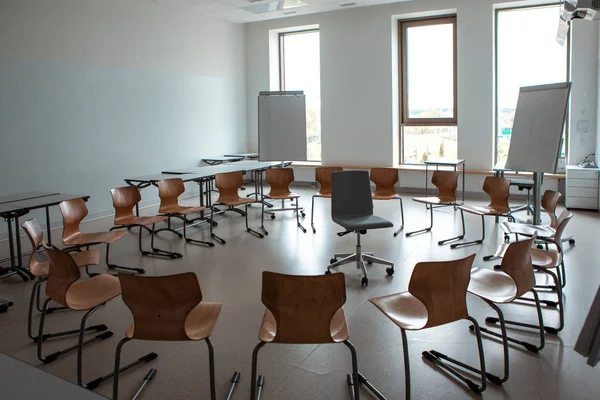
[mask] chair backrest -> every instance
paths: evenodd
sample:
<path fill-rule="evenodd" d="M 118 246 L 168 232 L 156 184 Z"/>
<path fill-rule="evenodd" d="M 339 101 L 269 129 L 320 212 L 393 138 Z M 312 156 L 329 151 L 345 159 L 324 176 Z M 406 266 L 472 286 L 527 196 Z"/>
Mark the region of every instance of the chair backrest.
<path fill-rule="evenodd" d="M 36 219 L 30 219 L 25 221 L 21 226 L 26 233 L 31 243 L 32 247 L 32 251 L 31 256 L 29 262 L 29 269 L 32 274 L 39 277 L 45 275 L 41 271 L 42 267 L 49 263 L 46 261 L 39 261 L 36 256 L 38 248 L 43 245 L 46 246 L 43 237 L 43 233 L 42 229 Z"/>
<path fill-rule="evenodd" d="M 373 203 L 369 175 L 368 171 L 358 171 L 344 171 L 332 173 L 332 198 L 331 213 L 332 217 L 341 216 L 368 216 L 373 214 Z"/>
<path fill-rule="evenodd" d="M 158 181 L 158 188 L 160 200 L 159 213 L 164 208 L 178 205 L 178 197 L 185 192 L 185 186 L 183 180 L 180 178 L 172 178 Z"/>
<path fill-rule="evenodd" d="M 56 302 L 67 307 L 66 294 L 71 285 L 80 279 L 80 271 L 72 257 L 69 253 L 57 249 L 45 248 L 50 262 L 48 278 L 46 285 L 46 295 Z"/>
<path fill-rule="evenodd" d="M 189 340 L 185 330 L 185 321 L 189 314 L 202 300 L 202 294 L 196 273 L 191 272 L 166 276 L 150 277 L 122 274 L 118 275 L 121 286 L 123 300 L 133 315 L 134 325 L 133 338 L 144 340 L 166 340 L 170 341 Z"/>
<path fill-rule="evenodd" d="M 416 264 L 411 277 L 408 288 L 409 292 L 424 304 L 428 313 L 428 320 L 424 328 L 441 325 L 468 317 L 466 298 L 470 277 L 470 272 L 475 256 L 474 254 L 458 260 L 434 262 L 421 262 Z"/>
<path fill-rule="evenodd" d="M 332 178 L 331 176 L 333 172 L 338 172 L 343 171 L 343 167 L 318 167 L 315 171 L 316 180 L 320 186 L 319 193 L 323 195 L 331 195 L 331 190 Z"/>
<path fill-rule="evenodd" d="M 557 225 L 556 208 L 559 200 L 561 196 L 561 193 L 554 191 L 550 190 L 546 190 L 543 195 L 541 201 L 541 208 L 549 215 L 550 221 L 550 227 L 556 229 Z"/>
<path fill-rule="evenodd" d="M 243 186 L 244 182 L 243 176 L 242 172 L 232 172 L 215 175 L 215 184 L 219 192 L 219 196 L 218 201 L 222 202 L 235 201 L 239 198 L 239 189 Z"/>
<path fill-rule="evenodd" d="M 289 186 L 294 180 L 294 173 L 292 168 L 272 168 L 266 170 L 266 181 L 270 186 L 270 195 L 285 196 L 290 194 Z"/>
<path fill-rule="evenodd" d="M 510 180 L 502 177 L 486 177 L 483 186 L 483 190 L 490 198 L 490 206 L 496 209 L 500 210 L 509 211 L 509 206 L 508 202 L 510 185 Z"/>
<path fill-rule="evenodd" d="M 321 343 L 333 343 L 330 327 L 333 315 L 343 306 L 346 300 L 345 278 L 343 273 L 314 276 L 302 276 L 288 275 L 264 271 L 262 283 L 262 302 L 273 315 L 276 322 L 276 334 L 273 342 L 278 343 L 312 344 Z"/>
<path fill-rule="evenodd" d="M 446 202 L 456 202 L 456 190 L 458 185 L 458 181 L 459 173 L 455 171 L 441 171 L 437 170 L 433 172 L 432 179 L 432 183 L 438 190 L 438 196 L 441 201 Z"/>
<path fill-rule="evenodd" d="M 531 257 L 531 249 L 537 236 L 535 235 L 529 239 L 515 242 L 509 245 L 502 259 L 501 266 L 502 271 L 509 275 L 513 280 L 517 287 L 517 292 L 516 297 L 520 297 L 532 289 L 535 284 L 535 279 Z"/>
<path fill-rule="evenodd" d="M 87 206 L 82 198 L 78 198 L 61 202 L 59 206 L 63 219 L 63 232 L 62 236 L 63 242 L 67 242 L 71 238 L 80 233 L 80 222 L 87 216 L 88 212 Z"/>
<path fill-rule="evenodd" d="M 372 168 L 370 174 L 370 179 L 376 186 L 374 194 L 384 196 L 391 195 L 395 195 L 396 193 L 394 188 L 396 183 L 398 182 L 398 170 L 393 168 Z"/>
<path fill-rule="evenodd" d="M 115 211 L 114 224 L 118 225 L 123 221 L 134 216 L 133 209 L 141 200 L 140 188 L 133 186 L 126 186 L 112 189 L 111 194 Z"/>
<path fill-rule="evenodd" d="M 573 216 L 573 214 L 568 210 L 564 210 L 560 215 L 557 221 L 557 227 L 554 236 L 554 243 L 556 244 L 560 251 L 562 251 L 562 236 L 567 225 Z"/>

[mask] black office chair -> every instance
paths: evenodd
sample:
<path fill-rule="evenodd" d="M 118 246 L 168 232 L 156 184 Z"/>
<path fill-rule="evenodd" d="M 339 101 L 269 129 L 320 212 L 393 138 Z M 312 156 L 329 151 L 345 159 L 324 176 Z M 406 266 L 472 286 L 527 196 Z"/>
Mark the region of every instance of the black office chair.
<path fill-rule="evenodd" d="M 340 237 L 353 232 L 357 234 L 356 252 L 352 254 L 335 254 L 325 274 L 331 273 L 330 269 L 349 263 L 356 262 L 357 268 L 362 269 L 363 277 L 361 282 L 363 286 L 368 286 L 368 278 L 365 266 L 365 261 L 369 264 L 375 263 L 390 266 L 385 270 L 390 277 L 394 272 L 394 263 L 373 256 L 373 252 L 362 252 L 360 236 L 366 233 L 368 229 L 393 228 L 393 223 L 385 219 L 373 215 L 373 203 L 370 184 L 369 171 L 344 171 L 332 173 L 332 204 L 331 213 L 333 221 L 344 228 L 344 232 L 337 233 Z M 338 261 L 338 256 L 343 258 Z"/>

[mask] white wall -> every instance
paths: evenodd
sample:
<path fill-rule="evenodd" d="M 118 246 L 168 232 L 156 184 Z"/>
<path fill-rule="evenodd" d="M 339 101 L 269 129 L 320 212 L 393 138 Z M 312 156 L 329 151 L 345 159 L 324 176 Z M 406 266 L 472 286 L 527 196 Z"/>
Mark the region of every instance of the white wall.
<path fill-rule="evenodd" d="M 226 23 L 146 0 L 1 0 L 0 8 L 0 195 L 31 191 L 51 191 L 92 195 L 88 205 L 91 216 L 112 213 L 111 188 L 124 185 L 123 178 L 156 173 L 170 167 L 197 165 L 202 157 L 246 150 L 245 54 L 244 26 Z M 156 188 L 143 190 L 144 203 L 156 202 Z M 55 222 L 62 221 L 55 209 L 52 217 Z"/>
<path fill-rule="evenodd" d="M 248 127 L 248 146 L 255 151 L 257 142 L 257 113 L 256 98 L 258 90 L 269 90 L 269 30 L 318 23 L 321 33 L 322 156 L 324 164 L 392 166 L 396 163 L 398 129 L 394 119 L 397 112 L 397 62 L 395 25 L 399 15 L 438 13 L 442 10 L 453 10 L 457 13 L 458 85 L 458 156 L 467 160 L 467 168 L 473 170 L 490 170 L 493 163 L 494 31 L 494 6 L 515 4 L 499 0 L 418 0 L 360 8 L 246 24 Z M 595 149 L 598 23 L 578 21 L 573 31 L 572 82 L 573 128 L 583 109 L 590 122 L 590 132 L 585 135 L 573 135 L 569 146 L 574 163 Z M 472 178 L 474 184 L 466 186 L 480 187 L 480 178 Z M 424 178 L 414 179 L 406 175 L 406 179 L 416 181 Z"/>

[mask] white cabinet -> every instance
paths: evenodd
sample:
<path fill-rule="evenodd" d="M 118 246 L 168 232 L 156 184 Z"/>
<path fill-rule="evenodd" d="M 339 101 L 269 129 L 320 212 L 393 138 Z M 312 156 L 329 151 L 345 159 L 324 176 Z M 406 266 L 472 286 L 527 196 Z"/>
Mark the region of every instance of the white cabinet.
<path fill-rule="evenodd" d="M 565 204 L 567 208 L 592 209 L 599 209 L 599 204 L 598 198 L 599 192 L 599 168 L 582 168 L 575 166 L 567 166 L 566 171 L 566 195 Z"/>

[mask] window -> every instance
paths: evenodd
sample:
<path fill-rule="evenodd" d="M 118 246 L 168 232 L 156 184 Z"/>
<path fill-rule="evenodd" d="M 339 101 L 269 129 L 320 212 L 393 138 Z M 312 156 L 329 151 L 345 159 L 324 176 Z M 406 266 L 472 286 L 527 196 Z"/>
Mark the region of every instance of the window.
<path fill-rule="evenodd" d="M 561 11 L 561 5 L 552 5 L 498 10 L 496 14 L 496 94 L 495 161 L 505 161 L 508 153 L 515 111 L 520 87 L 555 83 L 568 81 L 569 67 L 569 55 L 568 46 L 562 46 L 556 43 L 556 35 L 559 18 Z M 561 156 L 565 155 L 565 140 L 563 140 L 563 148 Z"/>
<path fill-rule="evenodd" d="M 318 30 L 305 30 L 302 31 L 279 33 L 280 89 L 284 91 L 303 90 L 306 98 L 307 149 L 307 161 L 321 161 L 321 108 L 320 85 L 320 38 Z"/>
<path fill-rule="evenodd" d="M 457 158 L 457 100 L 456 77 L 456 16 L 452 16 L 399 22 L 400 63 L 401 132 L 401 163 L 421 163 L 428 160 L 448 160 Z"/>

